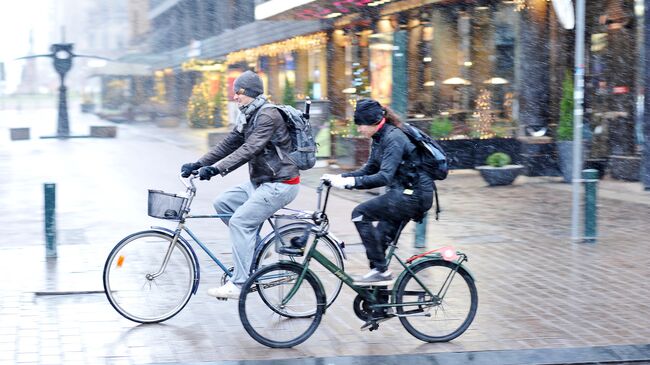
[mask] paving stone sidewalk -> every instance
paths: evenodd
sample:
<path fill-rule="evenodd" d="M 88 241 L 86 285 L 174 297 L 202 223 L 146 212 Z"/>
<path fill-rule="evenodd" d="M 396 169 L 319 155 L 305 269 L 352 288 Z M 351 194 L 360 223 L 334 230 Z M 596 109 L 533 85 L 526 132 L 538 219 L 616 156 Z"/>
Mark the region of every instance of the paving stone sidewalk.
<path fill-rule="evenodd" d="M 160 325 L 138 325 L 118 316 L 101 293 L 101 273 L 106 254 L 119 238 L 156 222 L 146 216 L 146 189 L 154 187 L 169 191 L 180 188 L 174 175 L 181 163 L 193 160 L 205 147 L 199 144 L 205 135 L 184 129 L 166 130 L 152 126 L 120 125 L 116 140 L 35 140 L 19 142 L 0 141 L 0 212 L 5 219 L 0 244 L 0 289 L 0 363 L 69 364 L 119 364 L 216 362 L 226 360 L 351 357 L 363 360 L 363 356 L 555 349 L 588 349 L 597 346 L 646 345 L 650 336 L 650 249 L 650 193 L 643 192 L 639 184 L 603 181 L 599 193 L 599 239 L 596 245 L 570 242 L 570 187 L 555 178 L 519 178 L 513 186 L 488 188 L 474 171 L 456 171 L 439 186 L 443 212 L 439 222 L 429 219 L 427 249 L 452 244 L 470 256 L 469 266 L 478 279 L 479 309 L 474 323 L 463 336 L 447 344 L 425 344 L 410 336 L 396 320 L 383 323 L 377 332 L 359 332 L 360 322 L 350 310 L 354 293 L 345 289 L 312 338 L 294 349 L 270 350 L 251 340 L 240 325 L 235 302 L 216 302 L 204 293 L 219 280 L 218 270 L 202 253 L 202 286 L 180 315 Z M 337 191 L 331 200 L 332 232 L 348 241 L 349 267 L 354 273 L 366 270 L 365 254 L 348 216 L 353 206 L 372 195 L 356 191 Z M 42 223 L 42 182 L 56 180 L 60 190 L 57 220 L 61 233 L 58 259 L 44 259 Z M 203 185 L 196 210 L 209 211 L 212 196 L 247 177 L 245 170 Z M 218 254 L 229 260 L 226 228 L 205 222 L 198 227 Z M 319 167 L 303 175 L 303 186 L 296 206 L 309 207 L 314 203 L 314 187 L 321 173 L 336 171 Z M 401 239 L 400 256 L 421 251 L 413 249 L 413 226 L 409 226 Z M 98 122 L 77 115 L 79 124 Z M 74 290 L 75 295 L 47 295 Z"/>

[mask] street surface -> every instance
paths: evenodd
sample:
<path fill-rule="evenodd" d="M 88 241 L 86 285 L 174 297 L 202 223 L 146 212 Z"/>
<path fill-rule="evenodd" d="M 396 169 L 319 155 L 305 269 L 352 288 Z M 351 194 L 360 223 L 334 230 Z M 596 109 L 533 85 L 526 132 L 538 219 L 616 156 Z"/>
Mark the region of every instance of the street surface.
<path fill-rule="evenodd" d="M 147 188 L 179 193 L 184 188 L 176 177 L 182 163 L 194 161 L 207 150 L 207 130 L 192 130 L 186 127 L 162 128 L 147 123 L 118 124 L 117 138 L 39 139 L 56 131 L 55 109 L 0 110 L 0 229 L 0 363 L 65 364 L 124 364 L 217 362 L 235 360 L 301 359 L 290 363 L 355 364 L 368 360 L 380 363 L 556 363 L 650 360 L 650 215 L 650 193 L 642 191 L 641 184 L 606 180 L 599 183 L 599 239 L 596 244 L 570 243 L 570 186 L 553 177 L 519 177 L 513 186 L 488 188 L 475 170 L 453 171 L 448 179 L 438 184 L 443 212 L 438 223 L 430 216 L 427 227 L 427 250 L 450 244 L 469 255 L 468 266 L 478 280 L 479 306 L 476 318 L 466 333 L 450 343 L 426 344 L 406 333 L 397 319 L 382 323 L 378 331 L 360 332 L 361 321 L 352 314 L 353 291 L 345 288 L 311 339 L 293 349 L 268 349 L 247 336 L 239 320 L 235 301 L 219 302 L 206 295 L 207 289 L 218 284 L 221 270 L 202 252 L 197 252 L 201 261 L 201 286 L 182 313 L 160 325 L 139 325 L 122 318 L 109 304 L 102 291 L 102 271 L 105 258 L 113 246 L 126 235 L 153 225 L 174 226 L 147 216 Z M 331 232 L 347 242 L 347 268 L 355 274 L 367 271 L 365 254 L 349 216 L 353 206 L 373 195 L 357 191 L 337 191 L 330 201 Z M 43 225 L 43 183 L 56 183 L 58 258 L 46 260 Z M 211 201 L 220 192 L 248 178 L 246 167 L 227 176 L 200 183 L 192 212 L 211 213 Z M 191 227 L 223 261 L 230 263 L 228 230 L 220 221 L 192 221 Z M 318 176 L 336 169 L 317 167 L 303 174 L 301 192 L 291 208 L 314 209 Z M 114 125 L 71 110 L 71 129 L 73 135 L 87 135 L 89 125 Z M 403 258 L 420 251 L 413 248 L 414 227 L 411 223 L 402 236 L 399 253 Z M 31 127 L 31 140 L 10 142 L 8 128 Z M 465 352 L 481 351 L 474 356 Z"/>

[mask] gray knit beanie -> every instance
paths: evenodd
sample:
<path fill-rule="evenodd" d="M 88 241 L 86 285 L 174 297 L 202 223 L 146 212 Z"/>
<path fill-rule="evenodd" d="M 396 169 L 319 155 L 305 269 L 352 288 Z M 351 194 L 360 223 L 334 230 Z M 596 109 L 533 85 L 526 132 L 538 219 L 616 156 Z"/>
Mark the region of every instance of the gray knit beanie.
<path fill-rule="evenodd" d="M 255 98 L 260 95 L 264 93 L 263 83 L 260 77 L 255 73 L 249 70 L 248 70 L 243 73 L 235 80 L 234 85 L 234 91 L 236 94 L 239 90 L 244 89 L 243 94 L 253 98 Z"/>

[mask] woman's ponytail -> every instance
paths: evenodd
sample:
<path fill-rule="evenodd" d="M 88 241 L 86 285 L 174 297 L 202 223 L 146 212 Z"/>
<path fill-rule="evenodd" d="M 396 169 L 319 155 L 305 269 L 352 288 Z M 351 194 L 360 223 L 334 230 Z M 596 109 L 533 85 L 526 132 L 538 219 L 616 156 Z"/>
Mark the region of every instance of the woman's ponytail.
<path fill-rule="evenodd" d="M 381 107 L 383 108 L 385 114 L 386 122 L 393 125 L 399 129 L 403 129 L 403 123 L 398 115 L 390 108 L 386 106 Z"/>

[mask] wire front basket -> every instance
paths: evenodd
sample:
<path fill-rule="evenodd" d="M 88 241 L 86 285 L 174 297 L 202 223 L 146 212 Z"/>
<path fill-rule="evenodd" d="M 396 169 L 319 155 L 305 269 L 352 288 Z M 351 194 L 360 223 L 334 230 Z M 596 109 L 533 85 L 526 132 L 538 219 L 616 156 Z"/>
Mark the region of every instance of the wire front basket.
<path fill-rule="evenodd" d="M 166 193 L 159 190 L 148 190 L 148 215 L 155 218 L 174 220 L 180 220 L 183 212 L 187 204 L 188 200 L 186 197 L 179 196 L 175 194 Z"/>

